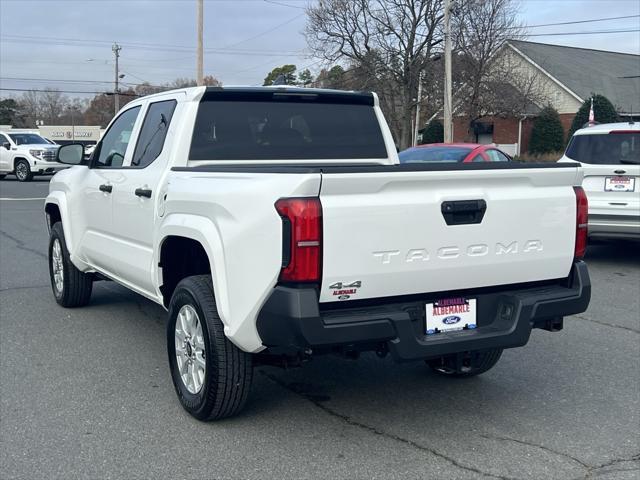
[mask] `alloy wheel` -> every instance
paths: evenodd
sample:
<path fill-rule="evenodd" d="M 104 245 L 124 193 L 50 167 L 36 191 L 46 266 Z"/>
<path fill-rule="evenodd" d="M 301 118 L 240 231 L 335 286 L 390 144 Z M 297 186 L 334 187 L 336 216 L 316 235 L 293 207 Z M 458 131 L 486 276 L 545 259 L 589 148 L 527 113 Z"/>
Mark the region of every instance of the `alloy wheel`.
<path fill-rule="evenodd" d="M 28 170 L 27 166 L 24 162 L 20 162 L 16 167 L 16 176 L 19 180 L 23 180 L 27 178 L 28 174 Z"/>
<path fill-rule="evenodd" d="M 193 306 L 188 304 L 182 306 L 177 316 L 175 327 L 175 351 L 178 369 L 180 377 L 184 385 L 191 394 L 198 394 L 202 388 L 204 381 L 206 369 L 204 336 L 201 322 L 197 313 Z"/>
<path fill-rule="evenodd" d="M 54 280 L 54 284 L 56 291 L 56 293 L 60 294 L 63 292 L 64 284 L 64 275 L 63 262 L 62 249 L 59 238 L 56 238 L 53 243 L 51 261 Z"/>

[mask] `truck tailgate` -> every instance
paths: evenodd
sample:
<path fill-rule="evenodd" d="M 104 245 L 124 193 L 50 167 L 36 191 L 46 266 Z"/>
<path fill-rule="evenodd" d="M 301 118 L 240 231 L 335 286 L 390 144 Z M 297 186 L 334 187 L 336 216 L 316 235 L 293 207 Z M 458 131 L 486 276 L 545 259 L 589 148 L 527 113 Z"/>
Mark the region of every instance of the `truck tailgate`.
<path fill-rule="evenodd" d="M 573 261 L 576 224 L 576 200 L 572 185 L 580 185 L 581 171 L 575 168 L 523 168 L 518 164 L 518 168 L 492 169 L 462 169 L 428 171 L 386 170 L 335 172 L 323 172 L 320 197 L 323 213 L 323 274 L 320 302 L 344 301 L 538 281 L 568 276 Z"/>

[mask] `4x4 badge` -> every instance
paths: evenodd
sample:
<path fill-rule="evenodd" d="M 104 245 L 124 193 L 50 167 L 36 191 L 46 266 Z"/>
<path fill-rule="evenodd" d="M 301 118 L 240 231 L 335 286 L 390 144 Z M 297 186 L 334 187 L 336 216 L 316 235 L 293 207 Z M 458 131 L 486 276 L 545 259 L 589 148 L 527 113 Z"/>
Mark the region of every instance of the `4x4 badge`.
<path fill-rule="evenodd" d="M 363 282 L 359 281 L 353 281 L 355 282 L 347 283 L 337 282 L 329 286 L 330 289 L 336 289 L 355 288 L 361 288 Z"/>

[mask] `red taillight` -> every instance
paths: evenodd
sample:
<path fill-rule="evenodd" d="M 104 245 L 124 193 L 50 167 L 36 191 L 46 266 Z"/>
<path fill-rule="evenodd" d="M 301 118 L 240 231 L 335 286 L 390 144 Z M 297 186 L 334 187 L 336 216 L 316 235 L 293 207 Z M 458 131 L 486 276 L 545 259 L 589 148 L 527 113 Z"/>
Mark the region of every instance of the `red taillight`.
<path fill-rule="evenodd" d="M 576 233 L 574 255 L 575 259 L 583 259 L 587 246 L 588 222 L 588 202 L 587 197 L 582 187 L 574 187 L 576 198 Z"/>
<path fill-rule="evenodd" d="M 283 220 L 283 265 L 280 275 L 280 282 L 319 282 L 321 274 L 322 207 L 319 198 L 289 198 L 276 201 L 275 207 Z"/>

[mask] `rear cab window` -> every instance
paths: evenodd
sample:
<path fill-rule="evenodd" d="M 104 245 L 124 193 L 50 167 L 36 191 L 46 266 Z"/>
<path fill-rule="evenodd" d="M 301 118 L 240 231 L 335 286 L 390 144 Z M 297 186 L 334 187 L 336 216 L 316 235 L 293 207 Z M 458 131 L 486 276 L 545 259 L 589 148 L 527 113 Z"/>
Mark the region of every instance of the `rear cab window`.
<path fill-rule="evenodd" d="M 611 133 L 574 135 L 566 151 L 566 156 L 571 159 L 582 163 L 591 164 L 616 165 L 619 164 L 640 164 L 640 131 L 612 131 Z"/>
<path fill-rule="evenodd" d="M 202 161 L 219 160 L 306 160 L 349 159 L 383 159 L 388 157 L 383 135 L 374 108 L 373 96 L 369 94 L 326 94 L 259 91 L 253 92 L 214 91 L 206 93 L 199 106 L 193 133 L 189 159 Z"/>

